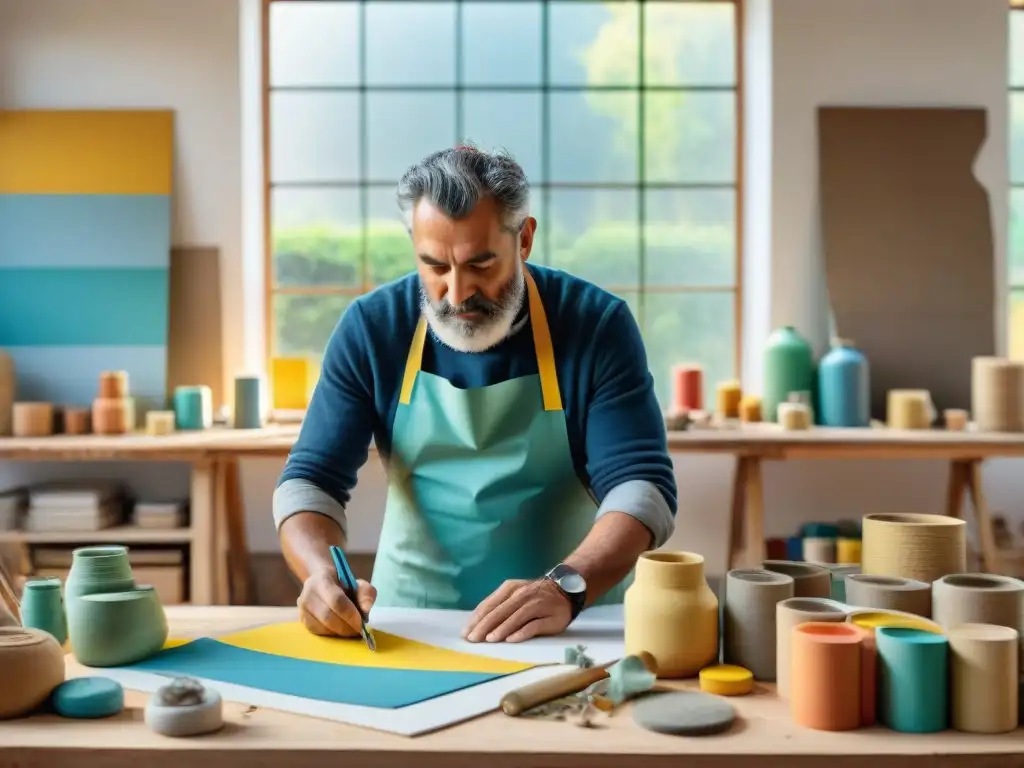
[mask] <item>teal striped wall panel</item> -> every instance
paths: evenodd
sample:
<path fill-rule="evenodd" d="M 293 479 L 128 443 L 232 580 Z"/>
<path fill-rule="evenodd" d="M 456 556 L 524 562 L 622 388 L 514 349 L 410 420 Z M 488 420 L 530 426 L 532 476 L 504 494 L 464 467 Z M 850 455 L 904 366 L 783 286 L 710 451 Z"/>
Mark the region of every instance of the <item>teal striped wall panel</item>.
<path fill-rule="evenodd" d="M 55 195 L 9 194 L 0 196 L 0 268 L 83 267 L 168 268 L 171 224 L 171 202 L 167 195 Z"/>
<path fill-rule="evenodd" d="M 166 346 L 168 331 L 169 269 L 74 268 L 16 269 L 0 268 L 0 348 L 27 346 Z"/>
<path fill-rule="evenodd" d="M 125 370 L 129 374 L 131 394 L 139 402 L 141 411 L 166 407 L 171 229 L 171 196 L 163 194 L 18 194 L 0 194 L 0 347 L 14 357 L 19 399 L 48 401 L 61 405 L 87 406 L 96 397 L 99 373 L 105 370 Z"/>

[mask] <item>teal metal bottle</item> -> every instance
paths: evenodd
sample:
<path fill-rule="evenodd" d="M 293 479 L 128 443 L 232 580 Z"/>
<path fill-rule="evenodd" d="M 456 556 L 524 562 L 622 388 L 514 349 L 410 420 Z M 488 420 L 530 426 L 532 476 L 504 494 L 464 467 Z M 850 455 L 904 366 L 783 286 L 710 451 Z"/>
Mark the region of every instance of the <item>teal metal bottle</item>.
<path fill-rule="evenodd" d="M 836 340 L 832 348 L 821 360 L 818 367 L 819 407 L 819 418 L 822 425 L 832 427 L 866 427 L 870 425 L 870 388 L 869 365 L 866 357 L 845 340 Z"/>
<path fill-rule="evenodd" d="M 762 401 L 763 419 L 768 422 L 776 422 L 778 403 L 786 402 L 791 392 L 808 392 L 813 394 L 816 388 L 813 352 L 809 343 L 791 326 L 785 326 L 773 332 L 767 342 L 764 355 L 764 388 Z"/>

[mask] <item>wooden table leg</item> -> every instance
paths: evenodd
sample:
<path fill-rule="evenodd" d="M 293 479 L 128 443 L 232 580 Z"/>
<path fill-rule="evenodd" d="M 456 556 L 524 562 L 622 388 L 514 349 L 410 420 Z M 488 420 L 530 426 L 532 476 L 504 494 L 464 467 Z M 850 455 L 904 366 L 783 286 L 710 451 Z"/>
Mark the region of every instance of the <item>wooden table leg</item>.
<path fill-rule="evenodd" d="M 767 557 L 767 546 L 764 529 L 764 498 L 761 457 L 752 456 L 748 458 L 746 493 L 746 517 L 745 522 L 746 536 L 745 559 L 749 568 L 760 568 Z"/>
<path fill-rule="evenodd" d="M 226 526 L 228 557 L 230 600 L 232 605 L 247 605 L 251 603 L 250 588 L 250 566 L 246 527 L 245 511 L 240 484 L 240 469 L 237 459 L 230 459 L 223 462 L 225 496 L 224 500 L 225 506 L 224 511 Z"/>
<path fill-rule="evenodd" d="M 745 544 L 746 491 L 747 483 L 749 460 L 748 456 L 738 455 L 736 459 L 732 492 L 727 562 L 727 568 L 731 570 L 739 565 L 744 556 Z"/>
<path fill-rule="evenodd" d="M 213 605 L 215 600 L 216 548 L 216 475 L 217 466 L 215 462 L 204 460 L 193 464 L 191 468 L 190 495 L 190 513 L 192 536 L 190 555 L 190 604 L 195 605 Z"/>
<path fill-rule="evenodd" d="M 998 574 L 1003 573 L 1000 555 L 996 542 L 993 525 L 983 488 L 982 465 L 982 460 L 974 460 L 969 463 L 967 484 L 974 511 L 978 532 L 981 555 L 982 567 L 986 572 Z"/>
<path fill-rule="evenodd" d="M 960 517 L 962 511 L 964 494 L 968 487 L 970 478 L 970 461 L 954 460 L 950 464 L 947 491 L 946 514 L 952 517 Z"/>

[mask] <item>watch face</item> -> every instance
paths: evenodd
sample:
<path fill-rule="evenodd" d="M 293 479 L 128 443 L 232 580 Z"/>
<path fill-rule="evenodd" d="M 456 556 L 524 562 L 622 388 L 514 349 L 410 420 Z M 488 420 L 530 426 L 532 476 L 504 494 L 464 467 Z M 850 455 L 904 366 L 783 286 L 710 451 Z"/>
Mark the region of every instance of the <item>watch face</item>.
<path fill-rule="evenodd" d="M 558 580 L 559 586 L 566 592 L 572 594 L 583 593 L 586 589 L 586 585 L 582 576 L 574 572 L 570 572 L 562 575 Z"/>

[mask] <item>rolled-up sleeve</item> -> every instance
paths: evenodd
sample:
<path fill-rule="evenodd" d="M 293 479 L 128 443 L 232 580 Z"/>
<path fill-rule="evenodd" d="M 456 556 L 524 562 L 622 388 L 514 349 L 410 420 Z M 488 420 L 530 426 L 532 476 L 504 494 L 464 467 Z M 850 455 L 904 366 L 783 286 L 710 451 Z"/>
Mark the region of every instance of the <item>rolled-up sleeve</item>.
<path fill-rule="evenodd" d="M 357 302 L 346 311 L 329 339 L 325 352 L 320 376 L 297 439 L 289 455 L 273 497 L 273 514 L 275 525 L 278 529 L 286 519 L 299 512 L 314 512 L 333 518 L 347 532 L 346 508 L 356 484 L 358 471 L 367 460 L 376 420 L 372 382 L 373 376 L 364 321 Z"/>
<path fill-rule="evenodd" d="M 652 533 L 655 548 L 664 544 L 674 531 L 677 506 L 677 489 L 663 416 L 656 398 L 640 331 L 625 303 L 617 303 L 605 315 L 593 338 L 595 360 L 593 394 L 586 417 L 587 470 L 592 488 L 600 504 L 598 516 L 613 511 L 629 514 L 644 524 Z"/>

